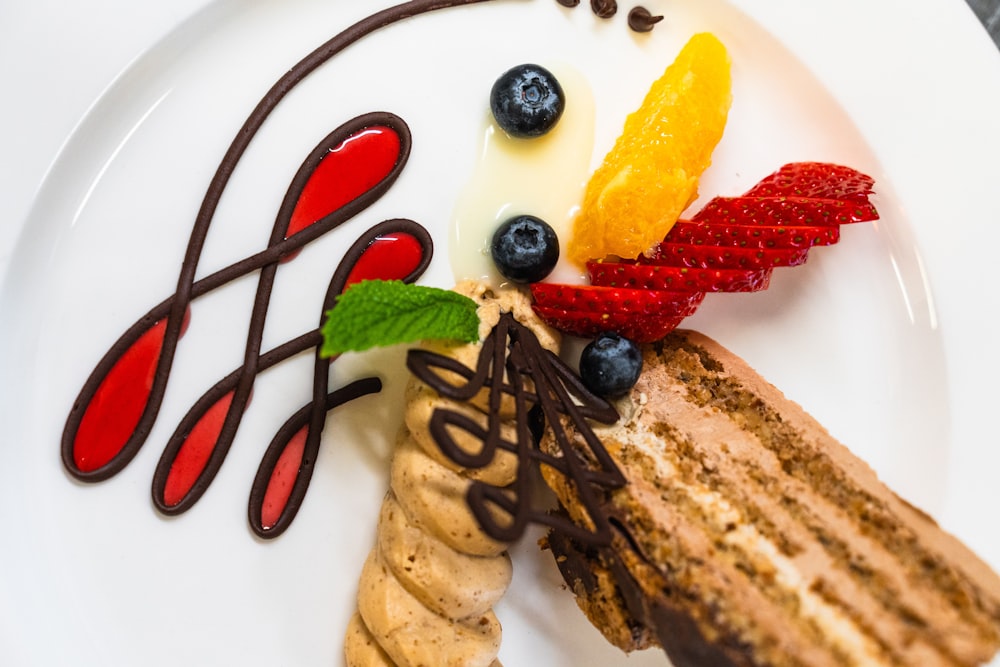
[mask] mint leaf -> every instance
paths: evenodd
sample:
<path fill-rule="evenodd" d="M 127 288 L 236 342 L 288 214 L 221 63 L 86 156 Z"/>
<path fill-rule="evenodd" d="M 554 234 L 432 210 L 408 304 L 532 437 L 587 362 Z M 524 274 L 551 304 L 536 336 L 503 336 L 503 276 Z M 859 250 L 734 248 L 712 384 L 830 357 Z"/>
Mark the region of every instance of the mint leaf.
<path fill-rule="evenodd" d="M 479 321 L 476 301 L 449 290 L 409 284 L 398 281 L 366 280 L 351 286 L 338 297 L 336 306 L 326 313 L 326 320 L 321 329 L 324 339 L 320 354 L 327 357 L 350 351 L 361 351 L 374 347 L 432 339 L 471 342 L 478 340 Z"/>

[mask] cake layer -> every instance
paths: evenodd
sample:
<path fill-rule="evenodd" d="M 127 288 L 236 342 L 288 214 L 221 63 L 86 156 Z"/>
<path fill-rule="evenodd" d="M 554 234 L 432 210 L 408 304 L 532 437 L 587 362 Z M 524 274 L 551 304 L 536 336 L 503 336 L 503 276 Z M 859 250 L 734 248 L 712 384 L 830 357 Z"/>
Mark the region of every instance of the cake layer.
<path fill-rule="evenodd" d="M 626 650 L 639 647 L 643 625 L 653 630 L 676 665 L 975 665 L 988 661 L 1000 643 L 1000 579 L 972 552 L 880 482 L 875 473 L 805 412 L 733 354 L 699 333 L 681 331 L 644 350 L 644 373 L 630 394 L 619 403 L 622 420 L 610 428 L 594 428 L 630 483 L 605 497 L 605 509 L 618 529 L 612 547 L 596 552 L 555 535 L 549 541 L 571 586 L 584 593 L 580 604 L 607 637 Z M 547 478 L 572 516 L 578 519 L 573 490 L 551 474 Z M 623 629 L 607 622 L 617 616 L 630 619 Z M 707 663 L 704 651 L 720 652 Z"/>

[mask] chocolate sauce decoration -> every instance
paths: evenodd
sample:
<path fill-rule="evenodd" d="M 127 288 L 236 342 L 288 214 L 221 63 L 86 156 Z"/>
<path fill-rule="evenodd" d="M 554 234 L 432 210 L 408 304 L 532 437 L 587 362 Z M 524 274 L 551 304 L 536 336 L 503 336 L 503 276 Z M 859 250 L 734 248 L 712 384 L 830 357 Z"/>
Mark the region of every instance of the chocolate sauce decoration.
<path fill-rule="evenodd" d="M 663 20 L 663 15 L 652 15 L 649 10 L 642 6 L 636 6 L 630 10 L 627 18 L 629 27 L 634 31 L 641 33 L 650 32 L 656 24 Z"/>
<path fill-rule="evenodd" d="M 274 83 L 247 118 L 224 155 L 206 191 L 194 223 L 173 296 L 158 304 L 126 331 L 97 364 L 70 410 L 61 441 L 61 455 L 65 469 L 79 481 L 94 482 L 108 479 L 128 465 L 149 436 L 163 400 L 177 345 L 187 326 L 192 300 L 254 270 L 261 270 L 262 276 L 258 284 L 258 303 L 268 299 L 277 261 L 290 257 L 308 243 L 360 212 L 387 190 L 402 167 L 409 149 L 409 132 L 400 120 L 402 153 L 397 168 L 376 186 L 370 198 L 345 203 L 338 211 L 317 221 L 308 221 L 302 230 L 292 227 L 289 239 L 277 239 L 278 222 L 267 249 L 197 281 L 195 276 L 204 243 L 219 202 L 240 160 L 262 125 L 287 94 L 316 69 L 354 43 L 380 29 L 408 18 L 431 11 L 491 1 L 487 0 L 413 0 L 375 13 L 348 27 L 303 58 Z M 226 415 L 218 435 L 233 433 L 249 397 L 254 373 L 240 372 L 227 404 L 205 400 L 203 416 L 215 406 Z M 261 355 L 258 332 L 249 331 L 244 367 L 262 368 L 298 348 L 308 349 L 310 333 Z M 210 470 L 208 481 L 221 463 L 218 446 L 209 455 L 210 462 L 199 462 Z M 130 391 L 107 391 L 119 381 L 131 381 Z M 300 175 L 303 182 L 310 177 L 301 170 L 290 191 L 295 188 Z M 286 199 L 278 218 L 294 215 L 285 209 Z M 391 125 L 393 121 L 386 113 L 378 121 Z M 355 118 L 355 129 L 363 129 L 364 121 Z M 195 486 L 203 491 L 205 483 L 201 478 Z M 154 497 L 161 495 L 154 484 Z"/>
<path fill-rule="evenodd" d="M 616 0 L 591 0 L 590 2 L 591 8 L 595 15 L 603 19 L 608 19 L 613 17 L 617 12 L 618 7 Z"/>
<path fill-rule="evenodd" d="M 321 356 L 322 334 L 317 326 L 314 342 L 313 398 L 282 425 L 269 445 L 253 482 L 248 505 L 248 517 L 251 528 L 260 537 L 273 538 L 285 531 L 294 518 L 306 493 L 320 448 L 326 415 L 329 410 L 362 395 L 379 391 L 382 383 L 376 378 L 364 378 L 328 395 L 327 385 L 330 366 L 336 359 Z M 331 280 L 321 309 L 320 328 L 327 313 L 336 306 L 336 299 L 347 287 L 360 281 L 386 275 L 384 265 L 364 267 L 363 260 L 377 244 L 391 238 L 398 242 L 401 234 L 416 241 L 421 252 L 416 265 L 407 264 L 397 255 L 393 267 L 397 274 L 383 277 L 413 283 L 423 274 L 431 261 L 433 242 L 426 229 L 413 221 L 401 219 L 387 221 L 372 228 L 350 248 Z M 287 496 L 279 504 L 270 494 L 277 483 L 291 486 Z M 291 453 L 295 447 L 300 447 L 302 452 Z"/>
<path fill-rule="evenodd" d="M 412 373 L 444 398 L 466 402 L 488 386 L 489 394 L 487 430 L 457 411 L 439 407 L 431 414 L 430 434 L 446 456 L 462 468 L 480 468 L 489 464 L 501 449 L 517 454 L 517 477 L 510 487 L 499 487 L 477 480 L 472 482 L 467 498 L 471 510 L 486 535 L 501 542 L 512 542 L 521 537 L 529 523 L 543 524 L 589 544 L 608 544 L 612 538 L 612 526 L 601 512 L 596 488 L 615 489 L 627 482 L 586 420 L 612 424 L 619 415 L 611 404 L 590 392 L 575 373 L 557 355 L 543 348 L 532 331 L 518 322 L 506 312 L 482 344 L 475 369 L 470 369 L 456 359 L 424 350 L 410 350 L 406 363 Z M 532 497 L 533 468 L 544 465 L 554 469 L 571 481 L 593 525 L 593 530 L 536 507 Z M 562 456 L 554 456 L 539 450 L 531 426 L 539 411 L 559 446 Z M 498 416 L 504 395 L 514 398 L 516 442 L 503 438 Z M 585 460 L 570 442 L 562 421 L 565 416 L 576 426 L 590 455 Z M 464 431 L 483 444 L 480 450 L 471 453 L 458 445 L 449 431 L 453 427 Z M 453 382 L 436 370 L 463 379 Z"/>
<path fill-rule="evenodd" d="M 660 15 L 652 15 L 650 11 L 642 6 L 635 6 L 628 14 L 627 21 L 629 28 L 635 32 L 642 33 L 650 32 L 664 17 Z M 618 9 L 617 0 L 590 0 L 590 7 L 595 15 L 603 19 L 609 19 L 616 15 Z M 580 0 L 556 0 L 562 7 L 573 8 L 580 4 Z"/>
<path fill-rule="evenodd" d="M 383 195 L 399 175 L 409 154 L 410 140 L 409 130 L 402 120 L 390 114 L 376 113 L 357 117 L 332 132 L 311 153 L 295 177 L 278 214 L 267 248 L 194 282 L 152 308 L 120 337 L 97 366 L 85 384 L 68 417 L 62 440 L 62 455 L 66 470 L 82 481 L 99 481 L 109 478 L 125 467 L 142 445 L 152 428 L 165 392 L 174 353 L 183 332 L 181 325 L 189 316 L 191 301 L 253 271 L 262 270 L 255 315 L 261 327 L 274 272 L 281 260 L 291 256 L 316 238 L 345 222 Z M 376 125 L 390 129 L 398 138 L 398 154 L 394 164 L 375 184 L 369 184 L 366 191 L 290 237 L 283 238 L 297 199 L 313 171 L 330 149 Z M 119 418 L 116 412 L 121 407 L 107 401 L 107 392 L 114 388 L 104 383 L 122 359 L 129 360 L 138 344 L 158 329 L 162 331 L 160 353 L 152 358 L 152 378 L 144 404 L 132 408 L 142 408 L 131 429 L 119 428 L 117 433 L 110 433 L 97 422 L 100 412 L 94 413 L 91 409 L 109 411 L 112 418 Z M 86 459 L 88 446 L 103 455 L 96 462 Z M 196 228 L 192 233 L 192 241 L 203 240 L 208 230 Z M 254 364 L 259 350 L 246 354 Z M 109 442 L 110 435 L 122 436 L 122 441 Z"/>
<path fill-rule="evenodd" d="M 316 224 L 332 230 L 378 198 L 402 169 L 409 147 L 408 133 L 401 119 L 382 113 L 359 117 L 332 132 L 312 151 L 296 174 L 281 206 L 268 245 L 269 249 L 280 245 Z M 281 252 L 278 257 L 261 269 L 249 327 L 243 365 L 214 386 L 198 400 L 181 421 L 162 454 L 153 479 L 153 501 L 158 510 L 167 514 L 179 514 L 193 506 L 208 487 L 224 460 L 247 408 L 254 382 L 259 372 L 268 367 L 261 364 L 261 343 L 272 287 L 279 267 L 290 254 Z M 325 196 L 308 207 L 312 212 L 333 210 L 312 223 L 297 222 L 296 212 L 301 211 L 304 194 L 320 175 L 329 176 L 321 184 Z M 343 288 L 347 273 L 361 253 L 350 253 L 342 261 L 331 286 Z M 430 257 L 418 258 L 419 272 L 414 276 L 409 270 L 402 276 L 393 276 L 387 271 L 385 277 L 405 277 L 415 281 Z M 386 147 L 392 151 L 370 164 L 366 162 L 374 151 L 385 152 Z M 272 354 L 267 361 L 275 365 L 289 357 Z M 371 141 L 376 138 L 390 145 L 357 145 L 362 141 Z M 338 161 L 322 175 L 319 169 L 334 160 Z M 348 175 L 354 181 L 344 184 L 339 181 Z M 429 256 L 431 247 L 428 242 L 422 255 Z M 288 236 L 291 224 L 300 230 Z M 317 404 L 325 403 L 325 389 Z M 411 230 L 416 223 L 409 222 L 406 228 Z M 330 307 L 325 303 L 320 314 Z M 285 353 L 296 352 L 294 347 Z"/>

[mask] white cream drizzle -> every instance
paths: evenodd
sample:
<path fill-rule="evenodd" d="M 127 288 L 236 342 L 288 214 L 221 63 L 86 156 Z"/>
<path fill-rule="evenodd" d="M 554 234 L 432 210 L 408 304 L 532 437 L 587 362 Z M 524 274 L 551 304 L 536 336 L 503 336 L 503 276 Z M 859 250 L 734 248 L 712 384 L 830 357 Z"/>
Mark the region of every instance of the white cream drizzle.
<path fill-rule="evenodd" d="M 564 249 L 590 173 L 594 142 L 595 108 L 592 92 L 585 78 L 572 67 L 562 64 L 543 64 L 558 78 L 566 96 L 566 108 L 556 127 L 544 136 L 534 139 L 517 139 L 507 136 L 489 116 L 479 155 L 470 180 L 458 197 L 452 220 L 449 242 L 449 257 L 455 280 L 482 279 L 500 287 L 504 280 L 495 269 L 489 253 L 489 245 L 493 232 L 500 223 L 516 215 L 531 214 L 548 222 L 555 230 Z M 580 271 L 561 260 L 551 277 L 560 282 L 580 282 Z"/>

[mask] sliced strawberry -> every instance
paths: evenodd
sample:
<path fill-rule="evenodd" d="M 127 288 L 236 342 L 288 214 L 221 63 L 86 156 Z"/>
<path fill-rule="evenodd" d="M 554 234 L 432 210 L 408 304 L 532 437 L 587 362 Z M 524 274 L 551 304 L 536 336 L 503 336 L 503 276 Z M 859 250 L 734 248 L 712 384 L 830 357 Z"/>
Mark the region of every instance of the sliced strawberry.
<path fill-rule="evenodd" d="M 564 333 L 587 338 L 594 337 L 601 333 L 614 332 L 637 343 L 645 343 L 659 340 L 676 328 L 684 320 L 684 316 L 658 313 L 638 314 L 623 312 L 606 313 L 586 312 L 543 306 L 536 304 L 532 307 L 543 321 Z"/>
<path fill-rule="evenodd" d="M 764 269 L 785 266 L 797 266 L 805 263 L 809 248 L 755 248 L 664 242 L 655 247 L 650 253 L 640 258 L 636 263 L 695 268 L 716 269 Z"/>
<path fill-rule="evenodd" d="M 536 305 L 547 308 L 600 315 L 620 313 L 632 316 L 656 314 L 656 315 L 685 316 L 692 314 L 704 298 L 703 292 L 636 289 L 625 287 L 594 285 L 573 285 L 550 283 L 534 283 L 530 287 Z"/>
<path fill-rule="evenodd" d="M 874 179 L 851 168 L 835 164 L 815 162 L 798 162 L 788 164 L 763 179 L 745 194 L 749 196 L 782 197 L 784 196 L 820 198 L 859 202 L 867 202 L 867 196 L 873 193 Z"/>
<path fill-rule="evenodd" d="M 660 245 L 678 243 L 696 245 L 764 249 L 785 249 L 808 248 L 818 245 L 831 245 L 838 242 L 841 229 L 837 226 L 778 226 L 701 223 L 693 222 L 677 221 Z"/>
<path fill-rule="evenodd" d="M 532 284 L 533 308 L 544 321 L 566 333 L 587 337 L 612 330 L 639 343 L 658 340 L 678 326 L 685 317 L 695 312 L 707 292 L 747 292 L 767 289 L 773 267 L 799 265 L 805 262 L 809 248 L 839 242 L 841 224 L 878 219 L 878 213 L 868 199 L 874 183 L 870 177 L 847 167 L 824 163 L 791 163 L 767 177 L 740 197 L 715 197 L 689 221 L 678 221 L 658 246 L 641 258 L 614 262 L 590 261 L 587 265 L 591 286 Z"/>
<path fill-rule="evenodd" d="M 665 290 L 701 292 L 746 292 L 767 289 L 772 269 L 749 270 L 745 269 L 704 269 L 646 264 L 607 262 L 588 262 L 587 267 L 591 284 L 640 290 Z"/>
<path fill-rule="evenodd" d="M 858 202 L 819 198 L 743 196 L 739 197 L 715 197 L 693 216 L 692 221 L 719 224 L 800 226 L 833 226 L 878 219 L 877 209 L 866 200 Z"/>

